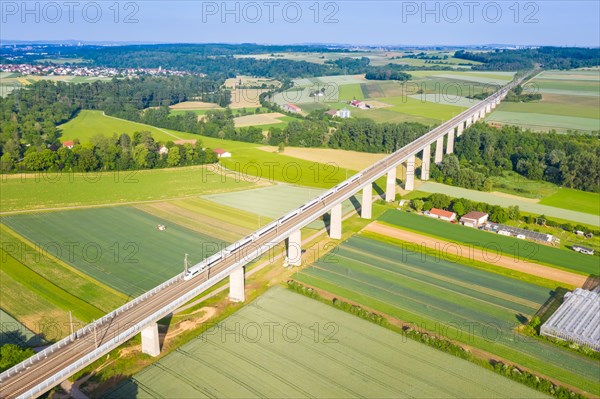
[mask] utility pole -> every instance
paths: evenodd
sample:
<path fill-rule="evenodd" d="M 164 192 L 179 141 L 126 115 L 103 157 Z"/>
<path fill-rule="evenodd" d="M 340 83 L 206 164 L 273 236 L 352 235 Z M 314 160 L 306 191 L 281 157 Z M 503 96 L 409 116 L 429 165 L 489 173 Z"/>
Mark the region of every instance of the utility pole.
<path fill-rule="evenodd" d="M 72 315 L 72 311 L 69 311 L 70 325 L 70 330 L 71 336 L 72 336 L 74 332 L 73 325 Z"/>
<path fill-rule="evenodd" d="M 97 327 L 95 323 L 95 319 L 94 321 L 94 333 L 95 347 L 98 348 L 97 333 Z"/>

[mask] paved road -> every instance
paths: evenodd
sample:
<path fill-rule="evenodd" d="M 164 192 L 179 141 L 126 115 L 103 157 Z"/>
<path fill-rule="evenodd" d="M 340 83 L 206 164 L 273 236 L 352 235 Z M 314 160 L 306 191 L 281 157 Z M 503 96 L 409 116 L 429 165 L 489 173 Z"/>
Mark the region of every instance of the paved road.
<path fill-rule="evenodd" d="M 212 284 L 219 282 L 213 276 L 237 265 L 241 257 L 240 251 L 246 252 L 247 248 L 241 248 L 220 260 L 207 271 L 188 281 L 181 279 L 140 302 L 97 327 L 96 332 L 87 333 L 27 368 L 3 380 L 0 389 L 0 398 L 14 398 L 24 394 L 76 361 L 83 358 L 100 346 L 116 336 L 116 330 L 120 333 L 167 308 L 176 300 L 189 293 L 210 278 Z M 334 206 L 358 192 L 366 185 L 385 175 L 387 171 L 406 160 L 409 156 L 418 153 L 425 146 L 435 141 L 449 130 L 487 104 L 489 99 L 480 103 L 448 121 L 394 153 L 361 172 L 360 178 L 352 180 L 340 189 L 314 204 L 286 220 L 252 242 L 257 247 L 280 242 L 283 234 L 288 234 L 303 227 L 329 210 Z"/>

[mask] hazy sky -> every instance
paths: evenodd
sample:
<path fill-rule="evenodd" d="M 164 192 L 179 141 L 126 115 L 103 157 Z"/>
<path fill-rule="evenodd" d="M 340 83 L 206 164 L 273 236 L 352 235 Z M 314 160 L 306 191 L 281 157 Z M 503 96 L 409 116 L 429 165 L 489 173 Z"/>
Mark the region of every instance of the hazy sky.
<path fill-rule="evenodd" d="M 71 39 L 87 41 L 201 42 L 312 43 L 376 44 L 522 44 L 600 46 L 600 2 L 596 0 L 586 1 L 417 1 L 276 1 L 249 1 L 233 2 L 211 1 L 74 1 L 68 0 L 29 2 L 1 0 L 1 36 L 2 40 L 60 40 Z"/>

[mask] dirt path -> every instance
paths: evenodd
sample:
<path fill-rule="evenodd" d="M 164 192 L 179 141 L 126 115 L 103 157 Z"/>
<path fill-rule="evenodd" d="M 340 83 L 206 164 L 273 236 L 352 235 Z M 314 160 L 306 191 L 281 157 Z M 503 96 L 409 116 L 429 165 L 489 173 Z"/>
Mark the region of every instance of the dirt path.
<path fill-rule="evenodd" d="M 433 249 L 441 252 L 440 257 L 451 260 L 459 256 L 521 272 L 555 281 L 564 283 L 578 287 L 583 286 L 587 278 L 581 275 L 535 263 L 531 263 L 521 259 L 516 259 L 508 255 L 491 252 L 461 244 L 434 238 L 381 224 L 377 222 L 373 222 L 363 230 L 417 244 L 428 249 Z"/>

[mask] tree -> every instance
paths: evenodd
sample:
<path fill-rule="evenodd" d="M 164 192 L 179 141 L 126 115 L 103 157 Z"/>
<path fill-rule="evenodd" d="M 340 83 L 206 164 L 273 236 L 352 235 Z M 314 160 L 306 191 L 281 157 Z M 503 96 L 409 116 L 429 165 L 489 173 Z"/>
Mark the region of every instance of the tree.
<path fill-rule="evenodd" d="M 508 220 L 508 216 L 506 210 L 503 208 L 498 206 L 494 206 L 490 212 L 490 216 L 489 217 L 492 222 L 499 223 L 504 223 Z"/>
<path fill-rule="evenodd" d="M 414 199 L 416 200 L 411 201 L 412 208 L 416 210 L 414 211 L 421 212 L 423 209 L 423 207 L 425 203 L 424 201 L 419 199 Z"/>
<path fill-rule="evenodd" d="M 168 153 L 167 160 L 167 165 L 170 167 L 178 166 L 180 163 L 182 158 L 180 152 L 180 147 L 178 146 L 175 146 L 171 147 Z"/>
<path fill-rule="evenodd" d="M 285 143 L 281 142 L 280 142 L 278 146 L 278 152 L 283 153 L 285 149 Z"/>
<path fill-rule="evenodd" d="M 433 193 L 428 199 L 429 203 L 430 201 L 432 205 L 432 207 L 440 209 L 447 209 L 450 205 L 451 201 L 450 197 L 444 194 L 437 193 Z"/>
<path fill-rule="evenodd" d="M 0 372 L 2 372 L 21 362 L 26 359 L 34 355 L 36 353 L 30 348 L 21 348 L 20 346 L 13 344 L 6 344 L 0 347 Z"/>
<path fill-rule="evenodd" d="M 15 163 L 13 158 L 10 153 L 4 153 L 0 158 L 0 170 L 3 172 L 9 172 L 13 170 L 15 166 Z"/>
<path fill-rule="evenodd" d="M 465 213 L 465 208 L 462 202 L 460 201 L 455 201 L 452 207 L 453 209 L 453 210 L 459 217 L 464 215 L 466 212 Z"/>
<path fill-rule="evenodd" d="M 507 215 L 510 220 L 519 220 L 520 216 L 520 210 L 518 205 L 516 206 L 509 206 L 507 210 Z"/>

